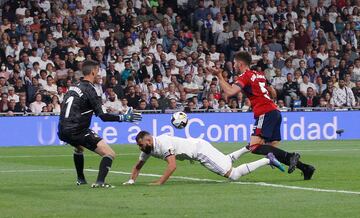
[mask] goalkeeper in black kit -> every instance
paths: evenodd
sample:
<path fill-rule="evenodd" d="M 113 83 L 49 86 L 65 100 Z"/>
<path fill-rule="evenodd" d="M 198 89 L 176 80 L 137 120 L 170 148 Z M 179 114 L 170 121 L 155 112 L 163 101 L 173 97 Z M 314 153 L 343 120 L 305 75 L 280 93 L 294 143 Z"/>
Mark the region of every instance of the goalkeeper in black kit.
<path fill-rule="evenodd" d="M 89 129 L 93 113 L 103 121 L 108 122 L 114 121 L 119 122 L 134 122 L 139 121 L 143 118 L 140 113 L 134 113 L 131 107 L 124 115 L 117 115 L 109 114 L 103 111 L 101 98 L 97 93 L 93 85 L 95 79 L 99 70 L 99 64 L 94 61 L 85 61 L 82 69 L 84 77 L 81 82 L 69 88 L 69 90 L 65 96 L 61 106 L 61 111 L 58 129 L 58 133 L 59 139 L 73 146 L 75 150 L 73 157 L 75 166 L 77 173 L 77 185 L 87 184 L 84 173 L 84 159 L 83 155 L 84 147 L 102 156 L 102 159 L 100 163 L 98 175 L 96 183 L 92 184 L 92 188 L 101 187 L 107 188 L 112 187 L 110 184 L 105 183 L 105 179 L 115 157 L 115 153 L 107 143 L 93 131 Z"/>

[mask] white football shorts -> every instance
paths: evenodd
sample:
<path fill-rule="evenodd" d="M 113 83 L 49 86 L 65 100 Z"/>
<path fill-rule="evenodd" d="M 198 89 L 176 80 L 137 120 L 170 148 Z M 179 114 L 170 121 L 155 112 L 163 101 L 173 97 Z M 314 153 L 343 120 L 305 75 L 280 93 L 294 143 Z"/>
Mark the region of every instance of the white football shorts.
<path fill-rule="evenodd" d="M 200 139 L 198 143 L 198 152 L 197 157 L 196 159 L 205 167 L 211 171 L 222 176 L 224 176 L 232 167 L 232 162 L 230 156 L 224 154 L 214 147 L 208 142 L 204 140 Z"/>

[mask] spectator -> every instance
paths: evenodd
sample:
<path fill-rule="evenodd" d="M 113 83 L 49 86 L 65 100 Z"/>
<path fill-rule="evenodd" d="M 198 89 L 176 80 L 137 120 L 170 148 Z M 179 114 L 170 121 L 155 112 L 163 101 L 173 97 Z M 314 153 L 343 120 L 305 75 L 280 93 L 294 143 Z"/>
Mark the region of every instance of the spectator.
<path fill-rule="evenodd" d="M 54 95 L 51 100 L 52 110 L 51 112 L 58 113 L 60 113 L 61 108 L 59 98 L 57 95 Z"/>
<path fill-rule="evenodd" d="M 286 76 L 288 73 L 293 74 L 294 74 L 294 69 L 292 63 L 292 59 L 288 58 L 287 60 L 286 58 L 285 65 L 281 70 L 281 72 L 282 76 Z"/>
<path fill-rule="evenodd" d="M 38 114 L 40 114 L 42 112 L 46 112 L 48 111 L 43 111 L 43 107 L 44 107 L 48 106 L 43 102 L 42 101 L 42 95 L 39 93 L 35 95 L 35 101 L 30 104 L 30 109 L 33 113 Z"/>
<path fill-rule="evenodd" d="M 160 98 L 160 96 L 156 91 L 156 89 L 152 83 L 148 83 L 150 84 L 147 84 L 148 93 L 146 93 L 148 97 L 148 100 L 147 103 L 151 97 Z"/>
<path fill-rule="evenodd" d="M 286 107 L 284 101 L 280 99 L 279 101 L 278 99 L 277 106 L 278 104 L 278 109 L 281 111 L 288 111 L 289 109 L 290 108 Z"/>
<path fill-rule="evenodd" d="M 160 90 L 160 98 L 158 99 L 159 107 L 163 112 L 169 105 L 169 98 L 166 97 L 166 95 L 165 90 Z"/>
<path fill-rule="evenodd" d="M 21 113 L 27 113 L 31 112 L 30 108 L 27 105 L 26 97 L 25 96 L 21 96 L 19 97 L 19 101 L 20 102 L 16 103 L 15 107 L 14 112 Z"/>
<path fill-rule="evenodd" d="M 299 85 L 298 83 L 293 81 L 293 77 L 291 73 L 288 73 L 287 76 L 287 81 L 284 85 L 283 87 L 283 91 L 285 98 L 284 97 L 286 107 L 290 107 L 293 101 L 294 100 L 298 99 L 300 94 Z"/>
<path fill-rule="evenodd" d="M 317 107 L 319 105 L 319 101 L 318 97 L 315 96 L 315 93 L 312 87 L 308 87 L 307 90 L 306 96 L 301 96 L 301 106 L 304 107 Z"/>
<path fill-rule="evenodd" d="M 282 53 L 280 51 L 276 51 L 275 53 L 275 57 L 273 61 L 273 67 L 277 69 L 281 69 L 285 67 L 285 61 L 282 57 Z"/>
<path fill-rule="evenodd" d="M 113 63 L 109 63 L 109 67 L 107 71 L 106 72 L 106 82 L 108 83 L 110 82 L 110 78 L 113 76 L 114 76 L 116 80 L 120 85 L 121 81 L 121 76 L 120 72 L 115 69 L 115 64 Z"/>
<path fill-rule="evenodd" d="M 135 91 L 135 87 L 134 86 L 130 86 L 128 90 L 128 94 L 126 96 L 127 102 L 128 100 L 128 106 L 130 107 L 137 108 L 139 103 L 140 97 L 141 96 L 136 95 Z"/>
<path fill-rule="evenodd" d="M 315 87 L 316 85 L 316 90 L 315 92 L 319 94 L 325 93 L 323 92 L 327 89 L 327 85 L 325 84 L 323 84 L 323 80 L 321 76 L 319 76 L 316 78 Z"/>
<path fill-rule="evenodd" d="M 124 90 L 123 88 L 117 80 L 115 76 L 110 76 L 109 85 L 108 83 L 108 88 L 112 88 L 112 89 L 115 93 L 117 95 L 118 99 L 120 99 L 124 97 Z"/>
<path fill-rule="evenodd" d="M 303 96 L 307 96 L 307 90 L 310 86 L 313 90 L 316 90 L 316 88 L 315 84 L 310 82 L 309 80 L 309 76 L 308 75 L 304 75 L 303 77 L 303 81 L 304 82 L 300 83 L 300 92 L 302 95 Z"/>
<path fill-rule="evenodd" d="M 23 83 L 22 80 L 17 80 L 15 86 L 14 85 L 15 93 L 19 95 L 21 94 L 25 94 L 26 92 L 26 88 Z"/>
<path fill-rule="evenodd" d="M 157 77 L 155 76 L 161 74 L 159 67 L 157 66 L 159 65 L 153 64 L 152 59 L 150 56 L 149 56 L 145 58 L 145 64 L 140 68 L 139 73 L 138 71 L 140 81 L 142 82 L 145 76 L 149 76 L 149 78 Z"/>
<path fill-rule="evenodd" d="M 18 101 L 19 103 L 19 97 L 16 93 L 15 95 L 15 91 L 14 87 L 10 86 L 8 89 L 8 100 L 11 101 L 9 100 L 14 100 L 16 104 Z"/>
<path fill-rule="evenodd" d="M 359 58 L 355 60 L 355 61 L 352 77 L 352 81 L 359 81 L 360 79 L 360 60 Z"/>
<path fill-rule="evenodd" d="M 207 96 L 208 101 L 210 106 L 214 109 L 218 109 L 219 105 L 218 100 L 215 98 L 213 93 L 209 93 Z"/>
<path fill-rule="evenodd" d="M 14 99 L 10 99 L 12 100 L 9 100 L 8 105 L 8 107 L 6 111 L 3 112 L 8 113 L 8 115 L 12 115 L 15 111 L 15 109 L 16 103 Z"/>
<path fill-rule="evenodd" d="M 271 83 L 273 87 L 274 87 L 277 92 L 278 95 L 282 95 L 284 85 L 287 81 L 287 78 L 283 76 L 282 75 L 280 70 L 278 69 L 276 69 L 275 72 L 275 78 L 274 76 Z"/>
<path fill-rule="evenodd" d="M 344 80 L 346 88 L 347 87 L 351 89 L 355 87 L 355 83 L 351 81 L 351 75 L 350 74 L 346 74 Z"/>
<path fill-rule="evenodd" d="M 46 69 L 47 64 L 52 64 L 54 67 L 54 65 L 53 61 L 52 61 L 48 59 L 48 56 L 45 52 L 41 57 L 40 61 L 39 62 L 39 68 L 42 69 Z"/>
<path fill-rule="evenodd" d="M 334 89 L 332 98 L 331 99 L 331 105 L 335 106 L 336 107 L 354 107 L 355 105 L 355 98 L 353 93 L 351 89 L 345 86 L 345 82 L 344 80 L 340 80 L 339 83 L 339 87 Z"/>
<path fill-rule="evenodd" d="M 199 108 L 200 110 L 204 110 L 205 112 L 209 112 L 209 111 L 214 109 L 214 108 L 210 106 L 210 103 L 208 99 L 207 98 L 203 98 L 202 103 L 202 107 Z"/>
<path fill-rule="evenodd" d="M 158 99 L 155 97 L 151 97 L 150 99 L 150 103 L 147 107 L 146 109 L 149 110 L 161 110 L 159 104 Z"/>
<path fill-rule="evenodd" d="M 66 67 L 66 63 L 65 61 L 61 61 L 59 67 L 58 71 L 57 69 L 56 72 L 56 76 L 55 76 L 57 80 L 65 80 L 68 76 L 69 69 L 67 68 Z M 53 77 L 54 78 L 51 74 L 52 73 L 48 73 L 48 75 Z M 44 87 L 47 85 L 43 86 Z M 51 66 L 50 68 L 52 68 Z"/>
<path fill-rule="evenodd" d="M 219 103 L 217 111 L 220 112 L 231 112 L 231 108 L 226 104 L 225 100 L 221 98 L 222 99 L 219 99 L 218 103 Z"/>
<path fill-rule="evenodd" d="M 360 106 L 360 81 L 358 81 L 357 80 L 356 85 L 352 90 L 354 94 L 354 96 L 356 100 L 357 106 Z"/>
<path fill-rule="evenodd" d="M 194 102 L 192 100 L 188 100 L 187 106 L 184 108 L 184 112 L 187 113 L 192 113 L 195 109 L 196 111 L 196 108 Z"/>
<path fill-rule="evenodd" d="M 121 84 L 124 85 L 126 80 L 131 76 L 131 65 L 130 61 L 126 61 L 125 64 L 125 68 L 121 73 Z"/>
<path fill-rule="evenodd" d="M 120 100 L 119 102 L 118 97 L 114 91 L 110 91 L 108 95 L 108 97 L 105 103 L 104 102 L 104 107 L 105 107 L 107 112 L 109 113 L 118 114 L 120 113 L 120 110 L 122 106 Z"/>
<path fill-rule="evenodd" d="M 2 93 L 1 95 L 0 108 L 0 112 L 4 113 L 5 112 L 8 110 L 8 103 L 9 105 L 8 94 L 6 93 Z"/>
<path fill-rule="evenodd" d="M 140 100 L 138 105 L 137 110 L 146 110 L 147 108 L 147 104 L 145 100 Z"/>
<path fill-rule="evenodd" d="M 200 90 L 198 85 L 192 81 L 192 76 L 191 74 L 187 74 L 185 77 L 185 81 L 183 85 L 184 85 L 184 90 L 186 94 L 186 99 L 189 99 L 195 96 L 197 96 Z"/>
<path fill-rule="evenodd" d="M 129 109 L 128 102 L 128 101 L 126 97 L 123 97 L 121 100 L 121 107 L 119 108 L 119 112 L 122 114 L 127 113 L 125 112 Z"/>
<path fill-rule="evenodd" d="M 43 88 L 46 92 L 47 90 L 47 95 L 52 96 L 57 94 L 57 85 L 54 84 L 54 80 L 52 76 L 47 76 L 47 82 Z"/>
<path fill-rule="evenodd" d="M 251 103 L 249 99 L 250 98 L 245 98 L 244 103 L 244 104 L 241 109 L 242 112 L 250 112 L 251 110 Z"/>
<path fill-rule="evenodd" d="M 170 99 L 169 105 L 167 109 L 166 108 L 165 113 L 173 113 L 177 111 L 183 111 L 183 108 L 176 103 L 178 102 L 174 99 Z"/>
<path fill-rule="evenodd" d="M 232 99 L 230 102 L 230 107 L 232 112 L 238 112 L 239 111 L 239 107 L 238 103 L 236 99 Z"/>

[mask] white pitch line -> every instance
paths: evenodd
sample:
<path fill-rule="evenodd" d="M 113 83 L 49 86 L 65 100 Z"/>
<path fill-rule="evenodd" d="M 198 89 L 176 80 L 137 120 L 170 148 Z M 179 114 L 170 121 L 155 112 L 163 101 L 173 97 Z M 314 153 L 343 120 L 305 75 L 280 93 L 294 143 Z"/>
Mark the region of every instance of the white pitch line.
<path fill-rule="evenodd" d="M 268 187 L 288 189 L 297 190 L 301 190 L 317 192 L 335 193 L 348 194 L 360 195 L 360 192 L 343 190 L 327 189 L 314 188 L 308 187 L 292 186 L 276 184 L 261 182 L 229 182 L 230 184 L 251 185 Z M 0 170 L 0 173 L 24 173 L 43 172 L 47 172 L 70 171 L 74 171 L 74 169 L 30 169 L 28 170 Z M 171 179 L 178 179 L 192 181 L 209 182 L 224 183 L 228 182 L 227 180 L 223 180 L 205 179 L 192 177 L 178 176 L 172 176 Z M 155 174 L 140 173 L 141 176 L 154 177 L 160 178 L 163 175 Z M 117 171 L 110 171 L 110 173 L 125 175 L 131 175 L 131 173 L 129 172 Z M 85 169 L 85 171 L 92 172 L 98 172 L 98 170 L 90 169 Z"/>
<path fill-rule="evenodd" d="M 35 169 L 31 169 L 27 170 L 26 169 L 22 170 L 0 170 L 0 173 L 24 173 L 41 172 L 49 172 L 66 171 L 74 171 L 74 169 L 37 169 L 33 170 Z"/>
<path fill-rule="evenodd" d="M 173 176 L 170 178 L 175 179 L 179 179 L 191 181 L 213 182 L 222 183 L 229 182 L 230 184 L 251 185 L 268 187 L 279 188 L 297 190 L 301 190 L 317 192 L 337 193 L 348 194 L 360 195 L 360 192 L 343 190 L 327 189 L 314 188 L 308 187 L 292 186 L 276 184 L 261 182 L 230 182 L 226 180 L 222 180 L 206 179 L 191 177 L 177 176 Z M 151 174 L 141 173 L 140 175 L 144 176 L 153 177 L 160 177 L 163 175 L 155 174 Z M 112 173 L 125 175 L 129 175 L 132 173 L 127 172 L 117 171 L 109 171 Z M 87 171 L 92 172 L 96 172 L 99 170 L 87 169 L 86 170 Z"/>
<path fill-rule="evenodd" d="M 70 154 L 63 154 L 65 155 L 60 154 L 58 155 L 8 155 L 10 156 L 4 155 L 2 155 L 1 154 L 0 159 L 11 158 L 41 158 L 58 157 L 71 157 L 74 155 Z M 115 155 L 119 156 L 128 156 L 139 155 L 139 153 L 120 153 Z M 88 157 L 95 156 L 99 156 L 95 154 L 84 154 L 84 156 Z"/>
<path fill-rule="evenodd" d="M 56 155 L 8 155 L 0 155 L 0 159 L 11 158 L 40 158 L 59 157 L 71 157 L 74 155 L 70 154 L 60 154 Z M 347 152 L 356 151 L 360 151 L 360 149 L 355 148 L 353 149 L 306 149 L 298 150 L 296 149 L 292 151 L 303 152 L 343 152 L 341 151 Z M 117 156 L 128 156 L 139 155 L 139 153 L 118 153 Z M 91 156 L 97 156 L 99 155 L 93 154 L 85 154 L 86 157 Z"/>

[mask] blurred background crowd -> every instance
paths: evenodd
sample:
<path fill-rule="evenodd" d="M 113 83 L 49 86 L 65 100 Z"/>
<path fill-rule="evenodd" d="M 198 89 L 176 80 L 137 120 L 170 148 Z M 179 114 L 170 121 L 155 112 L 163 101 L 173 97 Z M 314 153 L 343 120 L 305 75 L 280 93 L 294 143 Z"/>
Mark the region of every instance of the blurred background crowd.
<path fill-rule="evenodd" d="M 21 1 L 11 0 L 1 2 L 0 37 L 0 113 L 59 113 L 63 97 L 70 85 L 75 84 L 82 79 L 82 64 L 84 60 L 97 60 L 100 64 L 99 74 L 94 85 L 108 112 L 122 114 L 129 106 L 145 111 L 171 112 L 182 110 L 187 112 L 196 111 L 244 112 L 251 111 L 251 102 L 242 94 L 227 97 L 221 90 L 216 79 L 207 68 L 211 67 L 220 68 L 230 84 L 234 83 L 239 75 L 233 64 L 233 55 L 239 51 L 246 51 L 252 54 L 252 68 L 264 73 L 277 92 L 276 102 L 281 110 L 287 111 L 299 108 L 314 108 L 318 110 L 331 110 L 335 108 L 360 108 L 360 0 L 257 0 L 252 1 L 230 0 L 40 0 Z"/>

